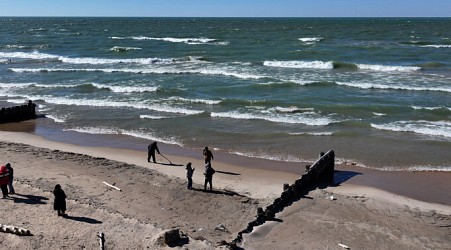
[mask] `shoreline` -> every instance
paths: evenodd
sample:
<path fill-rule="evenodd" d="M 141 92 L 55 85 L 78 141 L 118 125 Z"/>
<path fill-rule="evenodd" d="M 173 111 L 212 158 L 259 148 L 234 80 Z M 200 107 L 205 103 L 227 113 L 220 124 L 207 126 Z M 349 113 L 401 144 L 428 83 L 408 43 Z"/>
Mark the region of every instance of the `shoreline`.
<path fill-rule="evenodd" d="M 159 164 L 147 163 L 147 151 L 138 150 L 77 145 L 53 141 L 31 133 L 0 131 L 1 161 L 9 161 L 15 170 L 15 194 L 2 201 L 5 218 L 2 223 L 26 228 L 32 233 L 31 237 L 12 237 L 8 234 L 0 234 L 0 240 L 5 248 L 38 249 L 65 248 L 72 246 L 89 249 L 98 248 L 98 232 L 105 233 L 107 247 L 113 249 L 141 248 L 146 249 L 169 249 L 167 245 L 160 245 L 158 238 L 167 231 L 176 228 L 187 239 L 175 246 L 198 250 L 228 249 L 224 242 L 230 242 L 256 218 L 257 210 L 270 204 L 281 194 L 283 183 L 292 183 L 299 175 L 274 169 L 264 169 L 223 162 L 221 154 L 213 161 L 217 173 L 213 178 L 213 191 L 203 191 L 202 156 L 192 158 L 175 154 L 166 154 L 174 164 L 160 162 Z M 389 173 L 375 174 L 371 171 L 359 172 L 352 166 L 336 166 L 335 181 L 337 185 L 309 191 L 307 195 L 276 214 L 276 218 L 256 227 L 250 234 L 243 234 L 243 240 L 240 245 L 243 249 L 331 249 L 342 243 L 352 248 L 413 249 L 447 249 L 450 243 L 451 206 L 442 204 L 417 200 L 368 185 L 355 184 L 371 180 L 376 184 Z M 68 196 L 68 218 L 61 218 L 52 210 L 53 196 L 51 192 L 56 183 L 61 185 Z M 187 190 L 184 163 L 190 161 L 195 165 L 193 190 Z M 407 176 L 394 175 L 393 180 L 406 180 L 412 174 L 424 177 L 423 173 L 411 173 Z M 104 182 L 117 186 L 121 191 L 109 187 Z M 164 161 L 163 157 L 157 155 L 157 161 Z M 422 188 L 423 183 L 412 188 Z"/>
<path fill-rule="evenodd" d="M 160 152 L 177 166 L 173 168 L 167 168 L 168 161 L 157 154 L 157 158 L 162 164 L 154 164 L 148 165 L 146 161 L 147 155 L 146 151 L 148 140 L 133 138 L 134 143 L 126 143 L 132 138 L 127 136 L 82 134 L 77 132 L 50 131 L 32 120 L 26 122 L 0 125 L 0 140 L 27 144 L 38 147 L 42 147 L 100 157 L 134 164 L 139 166 L 150 167 L 164 174 L 184 179 L 185 175 L 184 165 L 190 161 L 198 170 L 194 177 L 194 182 L 202 184 L 203 160 L 200 150 L 188 149 L 177 146 L 160 143 Z M 335 181 L 337 185 L 344 186 L 351 185 L 355 187 L 372 188 L 422 202 L 440 205 L 451 206 L 451 194 L 442 190 L 451 190 L 451 172 L 386 171 L 336 163 Z M 215 158 L 212 163 L 215 169 L 223 173 L 220 178 L 215 178 L 213 185 L 223 189 L 231 189 L 239 193 L 245 194 L 254 198 L 265 198 L 279 196 L 284 183 L 292 183 L 304 173 L 305 166 L 311 162 L 298 163 L 273 161 L 230 154 L 222 152 L 214 152 Z M 106 147 L 103 139 L 112 143 L 115 147 Z M 259 192 L 261 184 L 265 186 L 266 192 Z M 72 140 L 78 144 L 68 143 Z M 136 147 L 140 142 L 142 147 Z M 37 135 L 41 133 L 48 136 Z"/>

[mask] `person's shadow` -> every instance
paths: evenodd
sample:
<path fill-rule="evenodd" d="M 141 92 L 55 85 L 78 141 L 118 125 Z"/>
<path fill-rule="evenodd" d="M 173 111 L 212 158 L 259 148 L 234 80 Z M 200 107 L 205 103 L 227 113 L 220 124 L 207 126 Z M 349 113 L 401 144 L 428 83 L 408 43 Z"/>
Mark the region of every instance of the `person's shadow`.
<path fill-rule="evenodd" d="M 47 197 L 31 195 L 27 195 L 15 193 L 14 196 L 10 196 L 14 201 L 15 203 L 34 204 L 48 204 L 44 201 L 50 200 Z"/>
<path fill-rule="evenodd" d="M 83 222 L 91 224 L 102 224 L 103 222 L 92 218 L 86 217 L 80 216 L 82 217 L 77 216 L 65 215 L 64 218 L 76 221 Z"/>

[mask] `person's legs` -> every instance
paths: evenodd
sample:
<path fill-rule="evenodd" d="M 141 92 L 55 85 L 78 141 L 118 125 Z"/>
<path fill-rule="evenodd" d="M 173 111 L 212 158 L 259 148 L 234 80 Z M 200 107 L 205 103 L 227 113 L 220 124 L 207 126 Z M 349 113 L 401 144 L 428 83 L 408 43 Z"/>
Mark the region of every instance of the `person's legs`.
<path fill-rule="evenodd" d="M 8 185 L 10 195 L 11 194 L 15 194 L 15 191 L 13 187 L 13 179 L 10 179 Z"/>
<path fill-rule="evenodd" d="M 188 184 L 187 188 L 190 189 L 192 189 L 192 178 L 188 178 Z"/>
<path fill-rule="evenodd" d="M 7 185 L 1 185 L 1 189 L 4 200 L 8 195 L 8 192 Z"/>
<path fill-rule="evenodd" d="M 156 163 L 156 159 L 155 152 L 152 153 L 153 161 L 155 163 Z"/>
<path fill-rule="evenodd" d="M 209 181 L 210 186 L 210 190 L 212 190 L 212 177 Z"/>

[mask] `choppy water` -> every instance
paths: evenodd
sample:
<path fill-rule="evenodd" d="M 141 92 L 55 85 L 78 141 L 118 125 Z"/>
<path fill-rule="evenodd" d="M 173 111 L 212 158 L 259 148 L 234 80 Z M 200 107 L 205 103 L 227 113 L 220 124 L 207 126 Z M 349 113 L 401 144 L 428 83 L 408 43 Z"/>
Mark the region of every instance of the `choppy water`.
<path fill-rule="evenodd" d="M 97 134 L 120 134 L 180 145 L 187 148 L 201 148 L 206 145 L 221 150 L 246 156 L 289 161 L 312 160 L 321 152 L 333 148 L 340 159 L 356 161 L 366 166 L 394 170 L 402 169 L 451 170 L 451 19 L 404 18 L 400 19 L 340 18 L 323 19 L 245 18 L 14 18 L 2 17 L 0 21 L 0 100 L 18 103 L 31 99 L 38 103 L 39 111 L 55 121 L 54 127 L 66 130 Z"/>

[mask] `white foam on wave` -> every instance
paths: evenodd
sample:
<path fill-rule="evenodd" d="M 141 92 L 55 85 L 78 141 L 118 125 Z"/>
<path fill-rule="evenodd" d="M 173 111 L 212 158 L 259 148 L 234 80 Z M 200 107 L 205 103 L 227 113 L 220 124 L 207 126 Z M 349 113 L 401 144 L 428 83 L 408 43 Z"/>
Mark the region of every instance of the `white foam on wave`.
<path fill-rule="evenodd" d="M 158 90 L 158 87 L 152 86 L 120 86 L 106 85 L 94 83 L 90 83 L 95 87 L 101 89 L 108 89 L 116 93 L 131 93 L 135 92 L 137 93 L 150 92 L 154 92 Z"/>
<path fill-rule="evenodd" d="M 357 64 L 357 67 L 360 69 L 365 70 L 378 71 L 382 71 L 386 72 L 393 71 L 407 72 L 418 71 L 422 69 L 421 67 L 413 66 L 392 66 L 382 65 L 362 64 Z"/>
<path fill-rule="evenodd" d="M 399 121 L 391 123 L 381 124 L 377 124 L 371 123 L 371 127 L 381 130 L 385 130 L 399 132 L 411 132 L 419 134 L 427 135 L 432 136 L 437 136 L 451 138 L 451 121 L 430 121 L 420 120 L 418 121 Z"/>
<path fill-rule="evenodd" d="M 135 102 L 123 102 L 106 100 L 86 99 L 71 99 L 59 97 L 41 96 L 35 96 L 30 99 L 38 99 L 43 100 L 47 103 L 50 103 L 60 105 L 88 106 L 97 107 L 125 108 L 144 109 L 162 112 L 169 113 L 174 113 L 188 115 L 192 115 L 199 114 L 205 112 L 202 110 L 192 110 L 184 108 L 177 107 L 173 107 L 166 105 L 155 104 L 151 105 Z"/>
<path fill-rule="evenodd" d="M 318 136 L 330 136 L 334 134 L 336 132 L 296 132 L 292 133 L 288 133 L 291 135 L 301 135 Z"/>
<path fill-rule="evenodd" d="M 386 167 L 382 168 L 382 170 L 392 172 L 402 172 L 406 171 L 411 172 L 451 172 L 451 166 L 428 166 L 422 165 L 424 166 L 413 166 L 405 168 L 393 167 Z"/>
<path fill-rule="evenodd" d="M 211 105 L 215 105 L 221 103 L 221 100 L 216 100 L 198 99 L 190 99 L 179 97 L 171 97 L 167 99 L 171 101 L 178 101 L 188 103 L 198 103 Z"/>
<path fill-rule="evenodd" d="M 447 109 L 451 111 L 451 108 L 442 106 L 434 107 L 427 107 L 415 106 L 411 106 L 413 109 L 418 110 L 434 110 Z"/>
<path fill-rule="evenodd" d="M 140 115 L 140 118 L 143 119 L 149 119 L 156 120 L 170 118 L 168 117 L 161 116 L 149 115 Z"/>
<path fill-rule="evenodd" d="M 299 41 L 303 42 L 303 43 L 308 45 L 312 45 L 325 39 L 322 37 L 305 37 L 303 38 L 298 38 Z"/>
<path fill-rule="evenodd" d="M 136 36 L 132 36 L 130 37 L 111 37 L 111 39 L 117 39 L 122 40 L 126 39 L 139 40 L 152 40 L 169 42 L 176 43 L 185 43 L 191 45 L 228 45 L 229 43 L 230 42 L 222 41 L 217 41 L 216 39 L 204 38 L 203 37 L 199 38 L 186 38 L 164 37 L 156 37 Z"/>
<path fill-rule="evenodd" d="M 257 75 L 249 73 L 243 72 L 244 73 L 231 71 L 227 69 L 215 68 L 205 68 L 191 69 L 163 68 L 152 68 L 138 69 L 116 68 L 31 68 L 9 68 L 12 72 L 21 73 L 37 73 L 60 72 L 94 72 L 115 73 L 119 72 L 123 73 L 142 74 L 191 74 L 214 75 L 221 75 L 230 77 L 234 77 L 242 79 L 260 79 L 265 78 L 268 76 L 261 75 Z"/>
<path fill-rule="evenodd" d="M 270 113 L 266 113 L 262 112 L 258 113 L 241 113 L 237 111 L 231 111 L 229 112 L 212 112 L 210 117 L 229 118 L 235 119 L 254 120 L 264 120 L 277 123 L 296 124 L 303 124 L 313 126 L 325 126 L 334 122 L 333 120 L 327 117 L 321 117 L 317 115 L 312 115 L 298 114 L 294 115 L 290 114 L 291 115 L 285 115 Z"/>
<path fill-rule="evenodd" d="M 66 122 L 66 118 L 65 117 L 61 117 L 53 115 L 46 114 L 45 117 L 52 119 L 54 122 L 59 123 L 64 123 Z"/>
<path fill-rule="evenodd" d="M 153 92 L 157 91 L 158 87 L 150 86 L 121 86 L 105 85 L 94 83 L 90 83 L 90 85 L 96 88 L 101 89 L 108 89 L 114 92 L 119 93 L 130 93 L 135 92 L 139 93 L 146 92 Z M 19 89 L 20 88 L 27 88 L 31 87 L 46 88 L 73 88 L 82 86 L 87 84 L 48 84 L 26 83 L 9 83 L 11 84 L 0 83 L 0 88 L 8 88 L 10 89 L 15 88 Z"/>
<path fill-rule="evenodd" d="M 110 51 L 118 52 L 122 52 L 136 50 L 140 50 L 143 48 L 135 47 L 125 47 L 119 46 L 115 46 L 111 48 Z"/>
<path fill-rule="evenodd" d="M 320 69 L 333 69 L 333 62 L 331 61 L 327 62 L 319 61 L 264 61 L 263 65 L 266 66 L 272 67 L 291 68 L 301 68 Z"/>
<path fill-rule="evenodd" d="M 56 60 L 60 57 L 56 55 L 53 55 L 44 53 L 36 52 L 38 51 L 34 51 L 32 52 L 0 52 L 0 57 L 3 58 L 9 58 L 7 59 L 14 58 L 26 59 L 45 60 L 50 60 L 48 59 Z"/>
<path fill-rule="evenodd" d="M 392 85 L 376 83 L 354 82 L 334 82 L 338 85 L 366 89 L 385 89 L 400 90 L 421 91 L 430 91 L 447 92 L 451 92 L 451 87 L 448 88 L 444 87 L 419 87 L 415 86 L 399 85 Z"/>
<path fill-rule="evenodd" d="M 451 45 L 423 45 L 419 47 L 432 48 L 451 48 Z"/>
<path fill-rule="evenodd" d="M 250 158 L 254 158 L 263 159 L 274 161 L 293 162 L 309 162 L 305 160 L 294 156 L 288 155 L 290 156 L 284 156 L 271 154 L 254 152 L 251 153 L 247 152 L 243 152 L 233 151 L 229 153 Z"/>
<path fill-rule="evenodd" d="M 131 64 L 171 64 L 185 62 L 201 62 L 198 57 L 174 58 L 142 58 L 120 59 L 100 58 L 82 57 L 74 58 L 63 56 L 41 53 L 37 51 L 32 52 L 0 52 L 0 58 L 8 58 L 6 59 L 14 58 L 27 59 L 40 60 L 56 60 L 60 61 L 64 63 L 75 64 L 91 64 L 95 65 L 110 64 L 122 64 L 126 63 Z"/>
<path fill-rule="evenodd" d="M 296 106 L 283 107 L 279 107 L 279 106 L 272 109 L 276 111 L 276 112 L 287 113 L 293 113 L 309 111 L 313 111 L 315 109 L 311 108 L 300 108 Z"/>
<path fill-rule="evenodd" d="M 168 144 L 183 146 L 183 144 L 179 142 L 176 138 L 172 137 L 163 137 L 154 135 L 153 133 L 134 130 L 126 130 L 118 128 L 104 127 L 75 127 L 68 129 L 63 129 L 66 131 L 73 131 L 81 133 L 93 134 L 116 135 L 126 135 L 138 138 L 148 139 L 150 140 L 162 142 Z"/>

